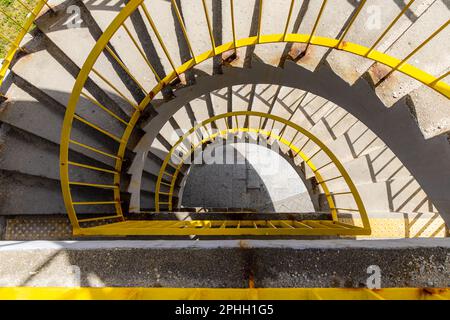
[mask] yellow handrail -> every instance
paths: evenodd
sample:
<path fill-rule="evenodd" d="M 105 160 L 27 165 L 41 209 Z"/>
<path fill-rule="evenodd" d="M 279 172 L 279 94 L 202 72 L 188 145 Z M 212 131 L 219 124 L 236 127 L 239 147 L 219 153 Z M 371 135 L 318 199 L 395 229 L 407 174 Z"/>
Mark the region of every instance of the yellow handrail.
<path fill-rule="evenodd" d="M 173 211 L 173 205 L 172 201 L 176 181 L 181 169 L 185 162 L 197 148 L 219 137 L 227 136 L 230 133 L 234 134 L 240 132 L 261 134 L 274 139 L 289 147 L 296 156 L 298 155 L 312 171 L 323 190 L 329 205 L 333 221 L 338 221 L 338 211 L 359 212 L 363 223 L 362 232 L 370 232 L 370 225 L 364 205 L 356 188 L 350 177 L 338 159 L 324 143 L 310 132 L 295 123 L 274 115 L 251 111 L 238 111 L 219 115 L 209 118 L 186 132 L 173 146 L 169 151 L 164 160 L 159 173 L 156 185 L 155 198 L 155 204 L 156 212 L 160 212 L 160 194 L 164 194 L 170 198 L 166 202 L 169 207 L 169 211 Z M 205 137 L 197 143 L 192 145 L 191 149 L 183 156 L 175 167 L 175 173 L 170 174 L 170 191 L 166 193 L 161 193 L 161 184 L 164 175 L 168 175 L 166 170 L 178 147 L 188 140 L 193 133 L 218 120 L 224 120 L 227 124 L 227 119 L 231 119 L 235 118 L 237 127 L 224 130 L 220 130 Z M 311 160 L 320 152 L 324 152 L 338 170 L 340 174 L 339 178 L 343 178 L 349 188 L 349 192 L 331 193 L 326 183 L 329 180 L 324 180 L 322 176 L 319 172 L 321 168 L 317 168 Z M 271 131 L 269 131 L 259 128 L 239 127 L 238 120 L 238 116 L 253 117 L 264 119 L 269 119 L 275 122 L 281 123 L 296 131 L 295 138 L 289 141 Z M 294 141 L 299 133 L 308 138 L 308 141 L 313 141 L 319 149 L 313 154 L 309 156 L 300 148 L 295 145 Z M 346 195 L 351 194 L 357 207 L 350 209 L 336 208 L 334 201 L 333 196 L 342 195 Z"/>
<path fill-rule="evenodd" d="M 212 48 L 177 66 L 173 60 L 167 47 L 142 0 L 130 0 L 111 23 L 99 39 L 86 60 L 76 80 L 67 108 L 61 136 L 60 163 L 61 180 L 63 195 L 68 213 L 75 231 L 79 231 L 79 226 L 71 195 L 69 176 L 69 144 L 74 143 L 71 137 L 71 126 L 76 115 L 77 107 L 83 87 L 91 73 L 100 73 L 93 68 L 99 56 L 107 47 L 119 28 L 123 27 L 133 13 L 141 8 L 155 33 L 158 41 L 170 63 L 172 70 L 161 76 L 156 75 L 158 82 L 142 101 L 138 102 L 134 112 L 128 121 L 126 126 L 118 139 L 119 146 L 114 156 L 115 162 L 114 171 L 122 172 L 122 165 L 126 149 L 131 135 L 144 110 L 148 107 L 155 96 L 182 74 L 199 64 L 213 57 L 238 48 L 270 43 L 303 43 L 309 45 L 320 46 L 343 51 L 381 63 L 418 81 L 447 97 L 450 98 L 450 85 L 443 81 L 447 74 L 435 76 L 407 63 L 404 59 L 397 58 L 376 50 L 377 45 L 383 39 L 383 33 L 372 46 L 366 46 L 342 40 L 346 33 L 358 17 L 364 2 L 355 11 L 348 26 L 343 35 L 339 39 L 321 36 L 316 34 L 319 21 L 326 13 L 325 6 L 328 1 L 323 1 L 312 31 L 308 34 L 289 33 L 287 20 L 285 26 L 285 32 L 281 34 L 262 34 L 263 14 L 263 0 L 259 0 L 258 25 L 257 35 L 239 39 L 234 39 L 228 43 L 216 44 L 206 3 L 202 0 L 205 18 L 205 29 L 207 28 L 211 41 Z M 120 202 L 120 188 L 115 188 L 114 193 L 114 201 Z M 188 32 L 179 17 L 180 28 L 188 40 Z M 397 16 L 388 26 L 386 33 L 394 27 L 399 18 Z M 121 177 L 118 173 L 114 178 L 114 185 L 120 186 Z M 122 207 L 117 203 L 116 209 L 117 215 L 122 216 Z M 418 48 L 411 54 L 416 54 L 426 43 L 421 43 Z M 430 34 L 434 35 L 448 25 Z M 233 14 L 236 7 L 239 3 L 234 3 Z M 288 0 L 287 7 L 293 3 Z M 290 19 L 292 13 L 289 13 L 287 19 Z M 95 152 L 105 152 L 95 149 Z M 125 61 L 122 66 L 126 68 Z M 406 9 L 401 12 L 402 16 Z M 411 1 L 407 6 L 411 5 Z"/>
<path fill-rule="evenodd" d="M 39 14 L 44 6 L 47 5 L 48 7 L 47 0 L 38 0 L 36 6 L 31 10 L 28 6 L 24 5 L 22 1 L 18 1 L 28 12 L 25 20 L 22 24 L 14 20 L 19 25 L 20 29 L 19 33 L 15 36 L 14 40 L 10 40 L 10 38 L 5 36 L 1 35 L 1 37 L 7 40 L 11 45 L 2 63 L 0 70 L 0 86 L 1 86 L 9 68 L 14 57 L 18 50 L 23 50 L 20 46 L 21 43 L 26 34 L 28 33 L 32 26 L 36 18 Z"/>

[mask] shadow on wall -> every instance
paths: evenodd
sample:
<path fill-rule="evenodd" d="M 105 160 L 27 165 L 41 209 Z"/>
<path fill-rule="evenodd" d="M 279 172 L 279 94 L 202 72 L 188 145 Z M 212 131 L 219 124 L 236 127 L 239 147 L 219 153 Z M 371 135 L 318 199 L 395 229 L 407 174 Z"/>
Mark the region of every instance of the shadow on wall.
<path fill-rule="evenodd" d="M 222 139 L 207 146 L 202 153 L 195 157 L 194 163 L 185 179 L 185 186 L 181 198 L 181 207 L 227 208 L 232 207 L 238 210 L 246 210 L 262 212 L 314 212 L 315 210 L 309 191 L 299 173 L 279 153 L 274 143 L 270 148 L 253 143 L 235 142 L 230 143 L 228 138 L 224 144 Z"/>

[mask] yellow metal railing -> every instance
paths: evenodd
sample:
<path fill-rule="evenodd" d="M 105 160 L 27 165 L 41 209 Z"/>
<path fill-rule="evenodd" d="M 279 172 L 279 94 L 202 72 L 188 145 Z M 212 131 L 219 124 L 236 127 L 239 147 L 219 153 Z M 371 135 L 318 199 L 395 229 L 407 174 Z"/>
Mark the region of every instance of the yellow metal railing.
<path fill-rule="evenodd" d="M 320 140 L 307 130 L 290 121 L 274 115 L 259 112 L 239 111 L 215 116 L 206 120 L 187 131 L 172 147 L 164 160 L 156 183 L 155 198 L 156 212 L 173 210 L 173 198 L 176 194 L 176 183 L 182 167 L 197 149 L 216 139 L 242 133 L 255 136 L 256 141 L 263 139 L 277 141 L 287 147 L 293 158 L 298 157 L 310 168 L 325 196 L 330 210 L 331 220 L 211 220 L 177 221 L 179 220 L 131 221 L 115 222 L 93 227 L 88 225 L 93 222 L 108 222 L 123 217 L 112 215 L 90 218 L 75 218 L 81 228 L 75 232 L 80 235 L 217 235 L 367 235 L 371 233 L 369 221 L 364 205 L 356 188 L 350 177 L 336 156 Z M 339 221 L 339 215 L 343 213 L 357 214 L 362 223 L 361 227 Z M 340 208 L 335 205 L 335 197 L 352 196 L 353 208 Z M 118 205 L 117 201 L 95 201 L 91 202 L 73 202 L 73 206 L 100 205 Z M 70 182 L 71 185 L 108 189 L 114 189 L 118 186 L 76 182 Z M 337 192 L 333 192 L 327 182 L 341 178 L 345 183 L 347 190 L 340 186 Z M 69 165 L 115 174 L 117 172 L 72 162 Z M 334 166 L 339 174 L 338 176 L 333 170 L 330 177 L 323 176 L 320 172 Z M 244 123 L 259 123 L 258 127 L 245 126 Z M 175 171 L 168 171 L 169 167 Z"/>
<path fill-rule="evenodd" d="M 316 228 L 317 235 L 326 230 L 317 231 L 317 225 L 323 229 L 327 226 L 336 228 L 336 224 L 339 220 L 338 213 L 351 212 L 359 213 L 364 226 L 358 229 L 352 228 L 351 233 L 370 234 L 370 226 L 368 217 L 359 194 L 350 177 L 335 155 L 316 137 L 310 132 L 292 122 L 277 116 L 258 112 L 242 111 L 239 112 L 232 112 L 212 117 L 192 128 L 181 137 L 169 151 L 161 167 L 156 186 L 155 199 L 156 212 L 173 210 L 173 200 L 177 179 L 186 160 L 190 159 L 195 150 L 220 137 L 226 137 L 230 135 L 239 133 L 254 134 L 258 137 L 263 137 L 267 139 L 274 139 L 289 148 L 293 157 L 299 157 L 312 171 L 327 200 L 333 223 L 328 225 L 326 221 L 309 221 L 281 222 L 289 228 L 283 231 L 287 234 L 299 234 L 295 224 L 301 224 Z M 342 208 L 336 207 L 334 198 L 349 195 L 353 196 L 354 208 Z M 339 192 L 331 192 L 327 182 L 343 178 L 349 190 L 339 189 Z M 325 179 L 319 171 L 334 165 L 341 175 Z M 242 124 L 249 123 L 250 118 L 256 118 L 259 123 L 259 127 L 253 128 L 239 125 L 239 117 Z M 220 228 L 227 226 L 237 228 L 241 226 L 231 221 L 215 224 Z M 322 153 L 327 156 L 321 160 L 320 165 L 315 165 L 314 158 Z M 270 119 L 272 122 L 271 129 L 263 128 L 262 123 Z M 272 129 L 278 124 L 283 124 L 283 129 L 278 132 Z M 260 228 L 264 227 L 254 221 L 248 227 Z M 231 128 L 228 120 L 234 120 L 237 127 Z M 211 124 L 220 129 L 219 123 L 223 123 L 222 129 L 212 130 Z M 292 138 L 283 137 L 291 129 Z M 175 172 L 168 172 L 168 167 L 175 168 Z M 343 228 L 339 230 L 344 234 L 349 231 Z M 260 234 L 267 234 L 268 230 L 263 230 Z M 199 132 L 205 133 L 199 138 Z M 190 146 L 187 151 L 184 146 Z M 167 198 L 161 202 L 161 197 Z M 309 149 L 305 151 L 307 144 Z"/>
<path fill-rule="evenodd" d="M 450 300 L 450 288 L 386 288 L 378 289 L 356 288 L 238 288 L 172 288 L 112 287 L 97 288 L 89 287 L 78 288 L 68 287 L 0 287 L 0 299 L 5 300 L 122 300 L 130 299 L 137 300 L 254 300 Z"/>
<path fill-rule="evenodd" d="M 155 23 L 155 18 L 142 0 L 130 0 L 101 36 L 83 65 L 73 89 L 67 108 L 63 126 L 61 139 L 60 166 L 62 190 L 68 214 L 75 232 L 80 232 L 80 226 L 72 197 L 71 186 L 108 189 L 112 190 L 112 201 L 115 207 L 114 219 L 124 220 L 121 204 L 120 191 L 122 164 L 129 139 L 143 111 L 163 88 L 178 80 L 179 76 L 199 64 L 214 57 L 238 48 L 273 43 L 303 43 L 309 46 L 320 46 L 343 51 L 375 61 L 390 67 L 393 72 L 400 72 L 422 83 L 450 99 L 450 86 L 443 81 L 449 72 L 442 75 L 432 75 L 408 63 L 409 59 L 418 52 L 440 33 L 448 27 L 449 20 L 436 30 L 431 32 L 424 30 L 429 36 L 414 50 L 404 58 L 397 58 L 376 50 L 378 46 L 390 30 L 394 29 L 399 20 L 415 0 L 411 0 L 398 16 L 392 21 L 371 46 L 366 46 L 346 41 L 346 36 L 368 1 L 362 1 L 352 15 L 350 21 L 340 38 L 323 37 L 317 34 L 319 23 L 326 13 L 328 1 L 323 0 L 312 30 L 308 34 L 290 33 L 289 28 L 292 12 L 293 1 L 286 1 L 289 12 L 286 18 L 286 26 L 283 34 L 262 34 L 262 26 L 264 22 L 264 6 L 270 6 L 269 2 L 259 1 L 258 35 L 237 39 L 235 27 L 232 28 L 233 42 L 218 44 L 214 36 L 213 28 L 206 2 L 202 0 L 205 19 L 205 27 L 208 31 L 211 42 L 211 49 L 194 56 L 194 44 L 190 38 L 176 3 L 172 1 L 173 9 L 176 14 L 179 28 L 183 31 L 183 35 L 192 55 L 190 59 L 177 66 L 170 52 L 168 44 L 164 40 Z M 101 53 L 108 51 L 108 44 L 117 37 L 118 28 L 124 28 L 135 49 L 145 61 L 149 67 L 148 71 L 154 74 L 156 83 L 151 90 L 146 90 L 146 97 L 141 101 L 134 102 L 110 82 L 107 77 L 94 67 Z M 130 118 L 125 120 L 126 126 L 120 136 L 106 131 L 92 122 L 77 115 L 77 106 L 87 79 L 92 76 L 98 79 L 124 99 L 135 110 Z M 100 185 L 84 181 L 71 182 L 69 178 L 69 167 L 73 166 L 69 158 L 69 148 L 72 146 L 80 147 L 115 160 L 113 174 L 114 180 L 113 185 Z M 130 16 L 137 11 L 145 18 L 171 67 L 165 75 L 158 74 L 144 53 L 143 49 L 127 25 L 131 25 Z M 103 134 L 117 143 L 117 151 L 113 153 L 102 150 L 71 138 L 71 129 L 73 121 L 80 121 Z M 121 60 L 115 55 L 111 55 L 128 74 L 127 61 Z M 234 12 L 239 3 L 231 1 L 231 21 L 235 22 Z M 102 106 L 102 110 L 112 113 L 107 106 Z M 92 98 L 97 106 L 102 105 Z"/>
<path fill-rule="evenodd" d="M 14 57 L 19 50 L 24 52 L 24 50 L 20 45 L 22 41 L 25 36 L 30 30 L 35 20 L 41 11 L 44 6 L 48 6 L 48 0 L 38 0 L 36 5 L 32 9 L 21 0 L 15 0 L 22 6 L 27 13 L 26 17 L 24 21 L 19 21 L 14 18 L 5 11 L 0 8 L 0 14 L 6 17 L 10 21 L 19 27 L 19 32 L 15 34 L 4 35 L 0 29 L 0 38 L 7 42 L 9 45 L 6 55 L 3 59 L 0 70 L 0 86 L 1 86 L 9 68 Z"/>
<path fill-rule="evenodd" d="M 277 116 L 258 112 L 241 111 L 227 113 L 209 118 L 186 132 L 171 148 L 163 162 L 157 179 L 155 197 L 155 207 L 157 212 L 162 210 L 161 206 L 164 205 L 164 211 L 173 211 L 173 200 L 177 179 L 186 160 L 190 159 L 195 150 L 207 143 L 220 137 L 226 137 L 231 134 L 243 133 L 254 134 L 260 137 L 276 140 L 289 148 L 293 157 L 299 157 L 312 171 L 319 185 L 325 194 L 333 221 L 338 221 L 338 212 L 360 212 L 365 227 L 370 227 L 365 209 L 358 192 L 350 177 L 335 155 L 316 137 L 310 132 L 292 122 Z M 352 195 L 355 206 L 354 208 L 340 208 L 335 205 L 334 197 Z M 327 182 L 331 180 L 343 179 L 348 187 L 348 190 L 339 189 L 339 192 L 331 192 Z M 341 175 L 326 179 L 321 175 L 320 170 L 328 169 L 334 165 Z M 251 118 L 256 118 L 259 123 L 259 127 L 252 128 L 244 125 Z M 273 121 L 270 130 L 263 128 L 261 124 L 269 119 Z M 209 125 L 214 124 L 217 128 L 219 123 L 224 123 L 222 130 L 215 130 L 207 129 Z M 314 159 L 321 153 L 327 157 L 321 160 L 320 164 L 316 165 Z M 276 124 L 282 124 L 284 129 L 278 132 L 273 130 Z M 227 124 L 230 119 L 235 120 L 236 127 L 232 128 Z M 198 133 L 202 131 L 208 133 L 202 136 L 199 142 Z M 291 129 L 292 138 L 283 137 Z M 168 167 L 176 169 L 173 173 L 168 172 Z M 243 118 L 241 122 L 243 126 L 239 126 L 239 118 Z M 186 145 L 190 146 L 188 150 L 184 149 Z M 167 199 L 160 201 L 161 196 Z M 306 145 L 310 146 L 306 152 Z"/>

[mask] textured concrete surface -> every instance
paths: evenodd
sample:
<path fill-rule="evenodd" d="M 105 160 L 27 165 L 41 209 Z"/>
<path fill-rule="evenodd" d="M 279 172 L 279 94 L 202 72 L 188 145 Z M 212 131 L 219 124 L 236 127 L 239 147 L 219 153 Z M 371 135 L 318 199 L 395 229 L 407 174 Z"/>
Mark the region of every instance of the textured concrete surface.
<path fill-rule="evenodd" d="M 314 207 L 308 195 L 308 191 L 302 179 L 290 164 L 278 154 L 279 150 L 270 150 L 265 147 L 255 144 L 233 143 L 229 144 L 215 143 L 205 148 L 205 154 L 211 154 L 215 163 L 204 163 L 200 157 L 201 164 L 193 164 L 186 179 L 182 200 L 182 207 L 192 207 L 223 208 L 227 207 L 242 208 L 251 208 L 263 212 L 314 212 Z M 291 201 L 298 196 L 302 201 Z M 209 152 L 210 147 L 215 151 Z"/>
<path fill-rule="evenodd" d="M 251 280 L 258 287 L 364 287 L 369 276 L 367 268 L 372 265 L 379 266 L 381 273 L 381 287 L 450 287 L 450 242 L 446 240 L 417 240 L 381 241 L 321 240 L 313 241 L 127 241 L 35 242 L 0 242 L 0 286 L 135 286 L 158 287 L 248 287 Z"/>
<path fill-rule="evenodd" d="M 422 87 L 410 93 L 409 106 L 413 111 L 424 137 L 428 139 L 440 134 L 450 131 L 450 118 L 449 109 L 450 101 L 445 97 L 438 94 L 428 87 Z"/>

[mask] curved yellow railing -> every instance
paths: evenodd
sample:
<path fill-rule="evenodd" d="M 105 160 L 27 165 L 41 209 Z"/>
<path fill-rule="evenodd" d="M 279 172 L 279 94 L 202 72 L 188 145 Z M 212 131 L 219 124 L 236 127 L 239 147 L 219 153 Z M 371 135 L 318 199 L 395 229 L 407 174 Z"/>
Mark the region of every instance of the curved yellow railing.
<path fill-rule="evenodd" d="M 6 55 L 3 60 L 0 70 L 0 86 L 1 86 L 8 70 L 14 57 L 19 50 L 24 51 L 20 46 L 23 39 L 32 27 L 33 23 L 44 6 L 47 5 L 48 0 L 38 0 L 34 8 L 31 8 L 27 5 L 21 0 L 15 0 L 26 10 L 27 14 L 26 19 L 22 22 L 18 21 L 13 18 L 7 13 L 0 9 L 0 14 L 4 15 L 8 19 L 13 23 L 19 26 L 20 30 L 17 35 L 5 35 L 0 31 L 0 38 L 7 42 L 9 44 L 9 48 Z"/>
<path fill-rule="evenodd" d="M 168 153 L 162 164 L 157 180 L 155 196 L 155 207 L 157 212 L 159 212 L 162 204 L 167 205 L 169 212 L 173 210 L 173 199 L 176 182 L 181 169 L 185 162 L 192 154 L 196 149 L 218 137 L 223 137 L 229 134 L 244 133 L 253 133 L 277 140 L 286 146 L 291 150 L 294 157 L 300 157 L 305 164 L 309 167 L 316 177 L 318 184 L 322 187 L 328 203 L 333 221 L 338 221 L 338 212 L 350 211 L 360 213 L 364 228 L 370 229 L 369 222 L 366 211 L 357 189 L 343 166 L 338 159 L 322 141 L 307 130 L 292 122 L 274 115 L 250 111 L 240 111 L 238 112 L 232 112 L 212 117 L 195 126 L 185 133 L 174 145 Z M 276 122 L 284 125 L 283 131 L 278 134 L 271 130 L 269 131 L 262 128 L 252 128 L 239 126 L 239 117 L 245 117 L 242 123 L 252 117 L 256 117 L 261 124 L 263 120 L 273 120 L 273 128 Z M 208 135 L 198 142 L 193 144 L 190 136 L 204 128 L 209 124 L 218 122 L 221 120 L 225 122 L 226 129 L 215 132 L 210 132 L 206 128 Z M 334 197 L 347 195 L 352 194 L 356 208 L 339 208 L 335 206 Z M 335 180 L 339 178 L 343 178 L 348 187 L 348 191 L 344 191 L 340 190 L 336 193 L 331 192 L 327 184 L 328 180 Z M 321 169 L 328 168 L 333 165 L 338 169 L 340 175 L 331 179 L 324 179 L 320 173 Z M 330 159 L 320 166 L 316 166 L 313 162 L 314 157 L 322 152 Z M 319 148 L 310 155 L 307 155 L 304 150 L 306 146 L 311 142 Z M 186 143 L 192 146 L 189 151 L 183 153 L 183 157 L 178 155 L 179 146 Z M 169 177 L 170 182 L 169 191 L 165 192 L 161 191 L 161 187 L 165 176 Z M 290 140 L 283 137 L 284 133 L 291 128 L 296 132 Z M 237 128 L 230 128 L 228 124 L 228 119 L 236 119 Z M 167 173 L 168 166 L 172 166 L 176 171 L 173 173 Z M 161 194 L 168 198 L 163 202 L 160 201 Z M 175 155 L 177 162 L 172 164 Z M 307 137 L 306 142 L 301 139 Z"/>
<path fill-rule="evenodd" d="M 408 60 L 448 26 L 450 19 L 438 29 L 430 34 L 428 38 L 402 60 L 376 50 L 377 46 L 387 33 L 395 26 L 397 21 L 405 13 L 405 9 L 393 20 L 372 46 L 368 47 L 345 41 L 345 37 L 367 1 L 362 1 L 350 20 L 340 38 L 335 39 L 316 35 L 318 25 L 328 1 L 324 0 L 319 13 L 310 34 L 290 34 L 288 28 L 292 15 L 292 1 L 286 1 L 286 5 L 291 5 L 286 22 L 286 27 L 283 34 L 262 34 L 261 31 L 264 20 L 263 12 L 264 2 L 260 0 L 258 30 L 257 35 L 237 40 L 234 24 L 234 16 L 233 11 L 236 4 L 231 0 L 232 13 L 231 17 L 233 28 L 233 41 L 217 45 L 213 33 L 210 19 L 205 1 L 202 1 L 205 14 L 205 19 L 211 40 L 211 49 L 199 55 L 195 55 L 186 29 L 175 1 L 171 3 L 177 15 L 179 26 L 182 30 L 192 56 L 189 60 L 178 66 L 174 63 L 167 46 L 154 22 L 152 17 L 143 0 L 131 0 L 120 12 L 105 31 L 92 50 L 78 76 L 68 104 L 61 135 L 60 164 L 62 191 L 69 217 L 75 231 L 80 228 L 74 205 L 89 205 L 89 203 L 75 204 L 72 199 L 71 190 L 71 185 L 76 185 L 81 187 L 113 189 L 113 199 L 109 201 L 91 203 L 114 205 L 116 214 L 107 218 L 124 220 L 121 204 L 120 193 L 121 174 L 124 155 L 130 136 L 143 111 L 157 94 L 182 74 L 205 61 L 228 51 L 243 47 L 272 43 L 301 43 L 345 51 L 383 64 L 391 68 L 392 72 L 397 71 L 409 76 L 450 98 L 450 86 L 442 80 L 449 74 L 434 76 L 407 63 Z M 130 77 L 135 80 L 126 63 L 113 54 L 109 44 L 120 28 L 124 28 L 158 82 L 152 90 L 148 92 L 145 98 L 137 103 L 131 101 L 94 67 L 95 63 L 102 52 L 108 51 Z M 85 84 L 90 75 L 100 78 L 103 82 L 130 104 L 134 111 L 130 119 L 126 121 L 126 127 L 120 136 L 113 135 L 90 121 L 77 115 L 77 105 L 81 95 L 86 96 L 83 90 Z M 75 145 L 114 159 L 116 164 L 111 172 L 114 176 L 114 183 L 110 185 L 99 185 L 89 182 L 69 181 L 69 167 L 89 167 L 82 164 L 77 164 L 69 160 L 69 145 Z M 143 53 L 142 49 L 129 31 L 125 23 L 136 10 L 142 12 L 173 70 L 163 76 L 159 75 Z M 80 121 L 104 134 L 106 138 L 111 138 L 119 144 L 115 155 L 71 139 L 71 128 L 73 121 Z M 410 6 L 414 0 L 408 3 L 406 8 Z M 107 106 L 102 106 L 103 110 L 108 110 Z M 93 170 L 105 169 L 90 167 Z M 102 105 L 96 100 L 96 105 Z"/>

